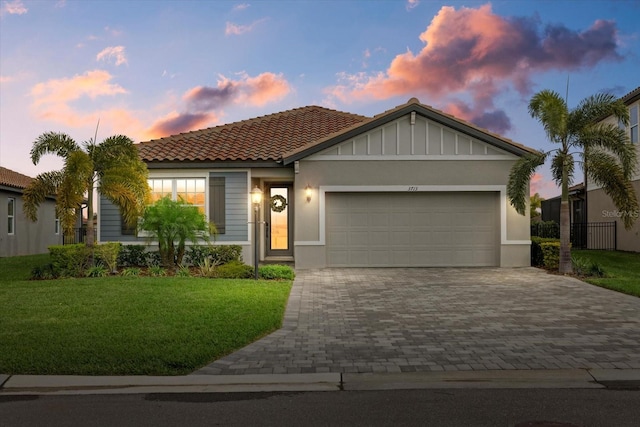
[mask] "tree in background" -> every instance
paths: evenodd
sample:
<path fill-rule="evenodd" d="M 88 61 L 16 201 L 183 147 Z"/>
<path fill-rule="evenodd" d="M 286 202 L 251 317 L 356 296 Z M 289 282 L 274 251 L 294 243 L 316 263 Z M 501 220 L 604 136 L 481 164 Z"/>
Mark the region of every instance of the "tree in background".
<path fill-rule="evenodd" d="M 92 247 L 94 243 L 94 205 L 93 194 L 95 190 L 119 208 L 125 222 L 133 226 L 143 211 L 150 194 L 150 190 L 147 181 L 148 173 L 145 163 L 140 160 L 135 145 L 131 139 L 122 135 L 108 137 L 99 144 L 93 139 L 79 145 L 69 136 L 63 133 L 47 132 L 39 136 L 34 142 L 30 153 L 32 162 L 36 165 L 44 154 L 55 154 L 64 160 L 63 170 L 43 173 L 37 176 L 24 191 L 24 213 L 33 221 L 37 221 L 37 209 L 47 196 L 56 195 L 56 213 L 66 233 L 72 233 L 82 205 L 86 199 L 88 213 L 86 245 Z"/>
<path fill-rule="evenodd" d="M 157 241 L 162 264 L 165 268 L 169 268 L 181 265 L 185 252 L 185 248 L 187 240 L 195 244 L 200 240 L 208 242 L 210 237 L 216 234 L 215 226 L 207 222 L 206 216 L 195 206 L 180 200 L 175 202 L 167 196 L 157 200 L 154 204 L 147 207 L 140 223 L 140 229 L 149 233 L 149 238 Z"/>
<path fill-rule="evenodd" d="M 615 123 L 602 123 L 598 121 L 611 115 L 621 123 L 628 124 L 629 116 L 627 108 L 622 101 L 609 94 L 598 94 L 585 98 L 575 109 L 569 109 L 565 100 L 556 92 L 549 90 L 543 90 L 532 97 L 529 104 L 529 113 L 541 123 L 550 141 L 559 145 L 557 149 L 521 157 L 511 169 L 507 191 L 510 202 L 519 214 L 524 215 L 530 179 L 537 168 L 550 158 L 552 172 L 554 180 L 561 188 L 560 231 L 560 255 L 559 272 L 564 273 L 572 272 L 570 249 L 570 229 L 568 188 L 573 182 L 576 161 L 581 161 L 586 175 L 603 189 L 611 198 L 621 213 L 625 228 L 631 228 L 636 218 L 632 215 L 638 208 L 638 199 L 631 183 L 637 162 L 635 148 L 630 142 L 626 132 Z"/>
<path fill-rule="evenodd" d="M 537 192 L 532 196 L 530 196 L 530 218 L 532 219 L 541 215 L 541 204 L 545 199 L 540 196 Z"/>

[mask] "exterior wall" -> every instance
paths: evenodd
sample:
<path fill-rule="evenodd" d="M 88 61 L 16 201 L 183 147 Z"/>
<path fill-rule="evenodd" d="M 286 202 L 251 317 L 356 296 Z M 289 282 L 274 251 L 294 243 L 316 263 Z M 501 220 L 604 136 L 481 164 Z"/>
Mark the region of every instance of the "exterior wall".
<path fill-rule="evenodd" d="M 38 210 L 38 221 L 32 223 L 23 213 L 23 203 L 21 193 L 17 192 L 0 191 L 0 257 L 18 256 L 43 253 L 47 253 L 49 246 L 62 244 L 62 232 L 60 228 L 59 234 L 55 234 L 55 201 L 47 199 L 41 204 Z M 8 234 L 7 223 L 8 214 L 7 209 L 8 198 L 15 198 L 15 232 L 12 236 Z"/>
<path fill-rule="evenodd" d="M 506 199 L 506 185 L 510 169 L 515 160 L 514 156 L 504 156 L 504 160 L 416 160 L 388 160 L 384 161 L 342 160 L 332 157 L 330 161 L 317 160 L 318 158 L 300 161 L 295 183 L 295 256 L 297 268 L 315 268 L 326 266 L 326 256 L 324 248 L 324 192 L 335 191 L 341 186 L 343 191 L 491 191 L 499 193 L 501 233 L 500 266 L 528 266 L 530 262 L 529 253 L 530 249 L 529 218 L 516 213 Z M 307 202 L 304 194 L 307 184 L 313 188 L 312 201 Z"/>
<path fill-rule="evenodd" d="M 618 211 L 610 198 L 593 181 L 588 181 L 587 186 L 588 195 L 587 200 L 587 211 L 588 222 L 604 222 L 617 221 L 617 246 L 618 250 L 627 251 L 640 252 L 640 206 L 635 213 L 637 220 L 631 230 L 626 230 L 621 220 L 617 217 Z M 640 198 L 640 142 L 635 144 L 638 162 L 632 184 L 638 197 Z M 635 106 L 640 110 L 640 99 L 638 99 L 627 104 L 629 109 Z M 608 123 L 617 124 L 613 117 L 609 117 L 602 121 Z"/>
<path fill-rule="evenodd" d="M 626 230 L 622 221 L 618 216 L 618 211 L 613 204 L 609 196 L 607 196 L 601 188 L 593 191 L 588 191 L 588 222 L 609 222 L 614 221 L 617 223 L 616 227 L 617 233 L 616 237 L 617 241 L 617 249 L 624 251 L 640 252 L 640 211 L 635 211 L 636 220 L 635 224 L 630 230 Z M 636 193 L 640 198 L 640 180 L 636 180 L 633 184 Z"/>
<path fill-rule="evenodd" d="M 226 228 L 224 234 L 218 234 L 215 244 L 237 244 L 243 246 L 243 260 L 252 261 L 250 246 L 248 217 L 249 219 L 249 204 L 248 200 L 249 182 L 249 171 L 184 170 L 169 170 L 155 171 L 151 170 L 148 178 L 178 178 L 225 177 L 225 206 Z M 101 196 L 99 206 L 99 242 L 116 241 L 132 244 L 145 244 L 150 242 L 143 235 L 121 235 L 121 220 L 118 208 Z M 207 192 L 205 212 L 209 212 L 210 198 L 208 192 L 208 182 L 205 186 Z"/>

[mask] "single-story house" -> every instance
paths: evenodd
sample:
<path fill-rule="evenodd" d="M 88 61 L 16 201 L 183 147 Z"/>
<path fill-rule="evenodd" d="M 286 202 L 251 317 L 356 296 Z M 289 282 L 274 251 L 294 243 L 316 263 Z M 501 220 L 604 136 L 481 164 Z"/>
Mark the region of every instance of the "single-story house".
<path fill-rule="evenodd" d="M 60 222 L 56 217 L 55 208 L 55 201 L 53 197 L 45 199 L 38 209 L 38 221 L 32 222 L 23 213 L 23 190 L 29 185 L 33 178 L 0 166 L 0 216 L 2 223 L 0 227 L 0 257 L 5 257 L 43 253 L 48 252 L 48 246 L 62 244 L 63 237 Z"/>
<path fill-rule="evenodd" d="M 587 212 L 588 222 L 616 222 L 616 241 L 618 250 L 640 252 L 640 208 L 630 213 L 637 218 L 633 228 L 626 230 L 621 219 L 621 214 L 615 206 L 609 196 L 595 183 L 588 181 L 587 186 Z M 617 124 L 625 129 L 631 143 L 635 145 L 638 158 L 638 162 L 632 184 L 636 193 L 640 198 L 640 86 L 621 98 L 629 110 L 630 121 L 627 126 L 621 123 Z M 615 123 L 615 119 L 612 115 L 603 119 L 602 122 Z"/>
<path fill-rule="evenodd" d="M 253 263 L 254 227 L 259 226 L 259 261 L 294 261 L 296 268 L 346 267 L 525 266 L 530 265 L 530 240 L 529 217 L 520 215 L 510 205 L 506 193 L 509 171 L 519 157 L 534 150 L 435 109 L 412 98 L 406 103 L 370 118 L 317 106 L 310 106 L 140 143 L 137 150 L 149 168 L 149 181 L 154 197 L 169 195 L 176 199 L 181 197 L 199 206 L 218 227 L 217 244 L 237 244 L 243 246 L 243 260 Z M 99 241 L 143 242 L 136 232 L 123 226 L 118 210 L 103 198 L 99 207 Z M 265 196 L 259 208 L 259 222 L 255 225 L 250 193 L 257 186 Z"/>

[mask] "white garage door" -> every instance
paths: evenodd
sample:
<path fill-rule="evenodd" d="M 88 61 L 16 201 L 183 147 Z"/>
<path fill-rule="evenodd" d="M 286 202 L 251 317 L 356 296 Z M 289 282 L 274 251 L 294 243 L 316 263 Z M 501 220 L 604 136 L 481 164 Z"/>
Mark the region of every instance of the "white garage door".
<path fill-rule="evenodd" d="M 498 266 L 499 222 L 497 193 L 475 193 L 469 192 L 441 193 L 410 192 L 406 193 L 326 193 L 327 261 L 329 266 L 337 267 L 346 266 L 388 267 L 393 266 L 423 267 L 438 266 Z"/>

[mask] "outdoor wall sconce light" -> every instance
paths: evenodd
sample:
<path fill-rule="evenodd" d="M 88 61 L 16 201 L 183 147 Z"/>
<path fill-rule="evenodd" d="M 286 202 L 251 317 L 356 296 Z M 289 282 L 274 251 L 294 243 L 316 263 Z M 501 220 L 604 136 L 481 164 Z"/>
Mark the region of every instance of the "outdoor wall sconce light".
<path fill-rule="evenodd" d="M 305 190 L 306 200 L 308 204 L 311 200 L 312 194 L 312 189 L 310 185 L 308 185 L 305 188 Z"/>

